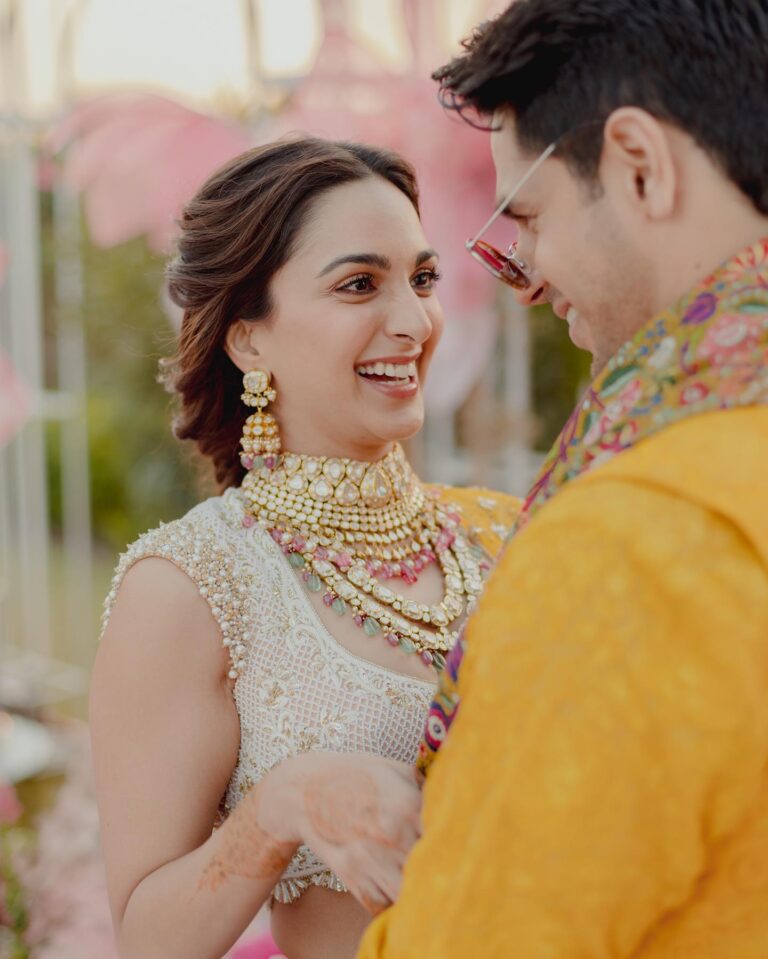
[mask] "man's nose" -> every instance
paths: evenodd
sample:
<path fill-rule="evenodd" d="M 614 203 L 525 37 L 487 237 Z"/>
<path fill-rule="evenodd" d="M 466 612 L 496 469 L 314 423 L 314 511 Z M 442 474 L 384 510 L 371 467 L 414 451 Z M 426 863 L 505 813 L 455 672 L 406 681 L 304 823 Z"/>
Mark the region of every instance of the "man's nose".
<path fill-rule="evenodd" d="M 526 289 L 520 290 L 515 290 L 514 294 L 517 301 L 521 306 L 528 307 L 537 305 L 546 301 L 545 289 L 545 285 L 539 278 L 534 276 Z"/>

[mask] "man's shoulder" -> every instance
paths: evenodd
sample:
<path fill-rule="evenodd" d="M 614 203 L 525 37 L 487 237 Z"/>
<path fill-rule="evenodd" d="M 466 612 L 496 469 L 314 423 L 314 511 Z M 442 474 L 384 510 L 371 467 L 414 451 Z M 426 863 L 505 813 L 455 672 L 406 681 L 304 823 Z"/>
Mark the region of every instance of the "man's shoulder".
<path fill-rule="evenodd" d="M 768 568 L 768 510 L 766 506 L 765 477 L 768 472 L 768 408 L 751 408 L 703 414 L 669 427 L 572 482 L 562 489 L 530 523 L 529 530 L 540 543 L 564 536 L 569 539 L 578 536 L 603 546 L 612 543 L 640 553 L 645 543 L 666 539 L 694 545 L 724 526 L 749 542 Z"/>
<path fill-rule="evenodd" d="M 598 498 L 608 495 L 607 485 L 618 484 L 613 495 L 625 498 L 628 511 L 636 497 L 652 493 L 709 513 L 734 525 L 753 545 L 768 563 L 768 510 L 766 506 L 766 476 L 768 472 L 768 407 L 762 406 L 712 412 L 691 417 L 661 431 L 583 478 L 584 487 Z"/>
<path fill-rule="evenodd" d="M 761 487 L 768 464 L 768 406 L 753 406 L 707 412 L 672 423 L 625 452 L 616 456 L 587 476 L 584 481 L 595 482 L 618 478 L 653 481 L 671 487 L 690 491 L 694 494 L 713 480 L 730 488 L 734 483 L 744 489 Z"/>

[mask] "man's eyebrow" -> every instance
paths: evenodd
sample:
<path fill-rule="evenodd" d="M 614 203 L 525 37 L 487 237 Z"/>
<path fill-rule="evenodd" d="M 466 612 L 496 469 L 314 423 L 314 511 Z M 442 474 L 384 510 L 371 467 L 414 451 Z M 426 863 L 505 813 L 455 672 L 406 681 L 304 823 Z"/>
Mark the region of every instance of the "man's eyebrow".
<path fill-rule="evenodd" d="M 500 215 L 513 220 L 521 218 L 524 218 L 528 215 L 522 211 L 521 207 L 510 201 L 510 203 L 500 211 Z M 499 205 L 503 202 L 501 199 Z"/>
<path fill-rule="evenodd" d="M 319 273 L 317 278 L 324 276 L 339 266 L 348 263 L 373 266 L 383 270 L 391 270 L 391 261 L 386 257 L 382 255 L 373 253 L 356 253 L 354 254 L 346 254 L 338 257 L 333 260 Z"/>
<path fill-rule="evenodd" d="M 506 217 L 510 220 L 528 220 L 531 218 L 531 214 L 525 212 L 525 207 L 516 206 L 512 203 L 510 205 L 501 211 L 501 215 Z"/>

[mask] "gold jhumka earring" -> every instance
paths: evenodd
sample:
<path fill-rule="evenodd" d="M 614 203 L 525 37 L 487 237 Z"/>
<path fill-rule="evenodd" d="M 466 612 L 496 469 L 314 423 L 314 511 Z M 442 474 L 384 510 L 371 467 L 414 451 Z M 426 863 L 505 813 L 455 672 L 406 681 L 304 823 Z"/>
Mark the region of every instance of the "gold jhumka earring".
<path fill-rule="evenodd" d="M 243 435 L 240 442 L 242 450 L 240 457 L 243 467 L 248 470 L 265 467 L 271 470 L 277 465 L 281 444 L 278 426 L 274 416 L 264 411 L 269 404 L 275 402 L 277 395 L 276 391 L 271 385 L 270 375 L 262 370 L 253 370 L 246 373 L 243 378 L 244 391 L 240 398 L 247 406 L 254 407 L 258 410 L 247 417 L 243 429 Z"/>

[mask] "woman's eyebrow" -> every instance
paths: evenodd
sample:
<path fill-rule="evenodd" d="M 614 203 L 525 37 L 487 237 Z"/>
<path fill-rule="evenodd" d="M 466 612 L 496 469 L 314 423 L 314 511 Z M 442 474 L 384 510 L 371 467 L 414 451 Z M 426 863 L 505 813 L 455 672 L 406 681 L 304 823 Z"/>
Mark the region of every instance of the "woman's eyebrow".
<path fill-rule="evenodd" d="M 390 259 L 383 255 L 372 253 L 359 253 L 355 254 L 345 254 L 336 258 L 324 267 L 316 278 L 320 278 L 341 265 L 348 263 L 373 266 L 389 271 L 392 265 Z M 430 259 L 438 257 L 438 253 L 432 249 L 422 250 L 416 257 L 414 265 L 418 266 Z"/>
<path fill-rule="evenodd" d="M 318 274 L 317 278 L 322 277 L 337 267 L 346 263 L 351 263 L 374 266 L 384 270 L 391 270 L 391 261 L 386 257 L 382 255 L 373 253 L 359 253 L 357 254 L 346 254 L 334 259 Z"/>

